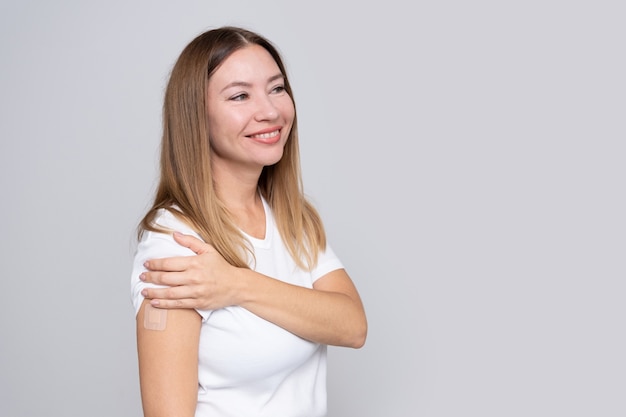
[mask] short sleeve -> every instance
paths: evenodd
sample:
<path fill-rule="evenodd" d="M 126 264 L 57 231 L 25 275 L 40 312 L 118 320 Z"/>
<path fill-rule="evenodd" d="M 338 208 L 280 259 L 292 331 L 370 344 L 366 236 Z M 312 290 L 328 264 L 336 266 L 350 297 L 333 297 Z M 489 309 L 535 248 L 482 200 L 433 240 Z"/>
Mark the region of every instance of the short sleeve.
<path fill-rule="evenodd" d="M 131 277 L 131 299 L 134 309 L 136 315 L 144 299 L 140 292 L 145 288 L 158 288 L 163 286 L 143 282 L 138 277 L 147 270 L 143 265 L 147 260 L 160 258 L 184 256 L 192 256 L 196 254 L 193 251 L 177 243 L 174 239 L 171 233 L 162 233 L 149 231 L 144 233 L 141 239 L 138 243 L 133 262 Z M 188 234 L 200 238 L 198 234 L 187 225 L 179 220 L 170 212 L 166 210 L 161 210 L 155 219 L 155 223 L 170 230 Z M 211 311 L 205 310 L 197 310 L 205 321 L 210 315 Z"/>
<path fill-rule="evenodd" d="M 327 274 L 335 270 L 344 268 L 344 266 L 340 260 L 336 255 L 328 243 L 324 252 L 320 252 L 317 265 L 311 272 L 312 282 L 314 282 L 318 279 Z"/>

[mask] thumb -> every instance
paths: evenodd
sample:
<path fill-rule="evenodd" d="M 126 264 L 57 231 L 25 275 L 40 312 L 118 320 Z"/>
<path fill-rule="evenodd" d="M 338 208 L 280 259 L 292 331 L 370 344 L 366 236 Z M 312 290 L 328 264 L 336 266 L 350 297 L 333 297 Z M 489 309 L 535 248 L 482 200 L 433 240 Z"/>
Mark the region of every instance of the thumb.
<path fill-rule="evenodd" d="M 186 235 L 179 232 L 174 232 L 173 234 L 174 240 L 182 246 L 186 247 L 190 249 L 195 253 L 199 255 L 207 252 L 211 249 L 210 245 L 195 237 L 190 235 Z"/>

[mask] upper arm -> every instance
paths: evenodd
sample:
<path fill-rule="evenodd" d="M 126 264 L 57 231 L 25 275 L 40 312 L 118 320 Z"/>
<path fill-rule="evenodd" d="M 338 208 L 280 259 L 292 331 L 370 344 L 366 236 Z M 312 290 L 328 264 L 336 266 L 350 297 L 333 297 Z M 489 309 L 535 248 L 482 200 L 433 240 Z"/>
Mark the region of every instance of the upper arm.
<path fill-rule="evenodd" d="M 342 293 L 348 296 L 362 307 L 362 303 L 358 292 L 354 284 L 345 269 L 341 268 L 327 273 L 318 279 L 313 284 L 313 288 L 317 290 Z"/>
<path fill-rule="evenodd" d="M 194 416 L 196 407 L 198 384 L 198 353 L 201 318 L 195 310 L 185 309 L 164 310 L 166 315 L 166 321 L 164 330 L 153 330 L 145 328 L 144 323 L 146 306 L 150 304 L 144 300 L 137 314 L 137 342 L 141 391 L 144 416 L 148 417 L 167 416 Z"/>

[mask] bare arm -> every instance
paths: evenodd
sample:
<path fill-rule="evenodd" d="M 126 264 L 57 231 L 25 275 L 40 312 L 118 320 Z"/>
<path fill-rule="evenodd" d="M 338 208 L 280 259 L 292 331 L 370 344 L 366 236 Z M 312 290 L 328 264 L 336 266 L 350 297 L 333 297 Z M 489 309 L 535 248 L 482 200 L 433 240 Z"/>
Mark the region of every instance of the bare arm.
<path fill-rule="evenodd" d="M 150 270 L 141 277 L 147 282 L 170 286 L 170 288 L 151 288 L 144 294 L 158 308 L 187 308 L 216 309 L 232 305 L 240 305 L 255 314 L 307 340 L 330 345 L 359 348 L 364 344 L 367 332 L 367 321 L 360 297 L 353 283 L 345 270 L 341 269 L 330 272 L 316 281 L 313 289 L 292 285 L 248 269 L 232 267 L 211 246 L 193 237 L 175 235 L 176 241 L 194 251 L 198 256 L 150 260 L 146 266 Z"/>
<path fill-rule="evenodd" d="M 142 403 L 145 417 L 193 417 L 196 409 L 198 384 L 198 352 L 201 318 L 195 310 L 188 309 L 180 310 L 166 310 L 165 324 L 162 316 L 158 318 L 156 327 L 161 328 L 165 325 L 163 330 L 153 330 L 145 326 L 146 307 L 151 307 L 145 299 L 137 316 L 137 342 Z"/>
<path fill-rule="evenodd" d="M 241 274 L 240 280 L 243 284 L 240 294 L 241 300 L 238 304 L 259 316 L 305 339 L 324 344 L 360 348 L 365 342 L 367 327 L 364 310 L 359 296 L 347 273 L 342 269 L 333 271 L 316 281 L 313 289 L 288 284 L 262 275 L 247 269 L 238 269 L 236 273 Z"/>

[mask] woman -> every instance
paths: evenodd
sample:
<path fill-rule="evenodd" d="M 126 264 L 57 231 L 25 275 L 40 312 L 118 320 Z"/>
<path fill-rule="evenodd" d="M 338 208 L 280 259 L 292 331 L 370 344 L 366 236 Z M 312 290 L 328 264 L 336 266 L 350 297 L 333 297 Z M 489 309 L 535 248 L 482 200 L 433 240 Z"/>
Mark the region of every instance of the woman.
<path fill-rule="evenodd" d="M 137 337 L 141 391 L 145 416 L 285 417 L 326 415 L 326 345 L 360 348 L 365 341 L 368 326 L 359 294 L 338 258 L 327 244 L 320 216 L 303 195 L 299 158 L 296 111 L 285 68 L 277 50 L 262 36 L 240 28 L 225 27 L 202 33 L 183 50 L 172 71 L 165 95 L 160 180 L 154 203 L 142 221 L 132 275 L 132 297 L 137 317 Z"/>

